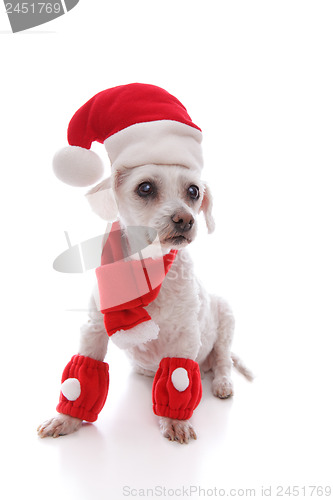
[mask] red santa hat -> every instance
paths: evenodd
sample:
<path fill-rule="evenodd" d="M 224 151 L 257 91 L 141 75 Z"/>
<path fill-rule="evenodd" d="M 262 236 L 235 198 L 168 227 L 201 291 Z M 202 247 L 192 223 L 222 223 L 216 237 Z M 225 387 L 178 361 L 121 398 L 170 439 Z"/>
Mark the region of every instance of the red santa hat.
<path fill-rule="evenodd" d="M 103 175 L 103 164 L 98 155 L 89 149 L 93 141 L 104 143 L 113 169 L 128 168 L 149 164 L 180 165 L 200 172 L 203 165 L 201 146 L 202 134 L 200 128 L 193 123 L 185 108 L 180 101 L 163 89 L 153 85 L 134 83 L 133 84 L 118 86 L 98 93 L 82 106 L 73 116 L 68 127 L 68 146 L 56 153 L 53 162 L 53 168 L 56 175 L 61 181 L 74 186 L 89 186 L 100 180 Z"/>

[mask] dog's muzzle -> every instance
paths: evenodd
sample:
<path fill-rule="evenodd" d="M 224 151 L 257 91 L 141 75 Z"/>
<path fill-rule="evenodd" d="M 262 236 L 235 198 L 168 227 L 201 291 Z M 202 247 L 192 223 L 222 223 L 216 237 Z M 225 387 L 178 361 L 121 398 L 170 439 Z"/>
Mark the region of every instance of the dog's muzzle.
<path fill-rule="evenodd" d="M 182 212 L 178 212 L 171 217 L 171 219 L 174 225 L 175 230 L 179 233 L 185 233 L 191 230 L 195 222 L 193 216 L 189 213 L 184 211 Z"/>
<path fill-rule="evenodd" d="M 188 212 L 184 210 L 175 213 L 170 217 L 168 226 L 163 230 L 162 234 L 160 234 L 160 239 L 161 243 L 171 244 L 177 247 L 191 243 L 193 238 L 193 234 L 192 230 L 194 226 L 195 222 L 193 215 Z"/>

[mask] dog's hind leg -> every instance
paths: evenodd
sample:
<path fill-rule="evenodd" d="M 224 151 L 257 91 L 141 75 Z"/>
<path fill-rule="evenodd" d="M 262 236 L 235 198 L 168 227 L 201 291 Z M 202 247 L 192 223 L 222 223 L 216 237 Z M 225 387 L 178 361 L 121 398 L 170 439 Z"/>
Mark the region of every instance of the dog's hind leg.
<path fill-rule="evenodd" d="M 231 346 L 234 332 L 235 323 L 233 314 L 228 304 L 222 299 L 216 297 L 215 307 L 217 308 L 218 320 L 218 336 L 213 348 L 211 362 L 213 374 L 212 390 L 214 395 L 222 399 L 227 398 L 233 394 L 233 385 L 231 377 L 231 373 L 233 365 L 231 350 Z"/>

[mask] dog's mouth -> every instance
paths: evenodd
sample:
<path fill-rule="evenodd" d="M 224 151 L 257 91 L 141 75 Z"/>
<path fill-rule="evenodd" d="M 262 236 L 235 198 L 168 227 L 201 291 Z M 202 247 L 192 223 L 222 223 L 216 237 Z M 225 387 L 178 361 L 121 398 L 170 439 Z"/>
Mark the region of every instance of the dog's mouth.
<path fill-rule="evenodd" d="M 161 243 L 170 245 L 170 244 L 178 246 L 191 243 L 192 240 L 182 235 L 175 235 L 177 236 L 172 236 L 164 239 Z"/>

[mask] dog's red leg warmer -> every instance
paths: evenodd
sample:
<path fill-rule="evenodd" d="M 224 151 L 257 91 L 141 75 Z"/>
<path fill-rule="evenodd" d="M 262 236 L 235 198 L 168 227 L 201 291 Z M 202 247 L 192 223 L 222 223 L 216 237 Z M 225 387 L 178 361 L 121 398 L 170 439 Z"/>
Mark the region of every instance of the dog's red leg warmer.
<path fill-rule="evenodd" d="M 198 363 L 190 359 L 180 358 L 164 358 L 161 361 L 153 383 L 152 398 L 153 396 L 153 410 L 156 415 L 183 420 L 190 418 L 194 410 L 198 405 L 202 396 L 202 388 L 200 371 Z"/>
<path fill-rule="evenodd" d="M 109 368 L 108 364 L 82 355 L 75 355 L 67 365 L 63 373 L 60 398 L 57 408 L 57 412 L 91 422 L 96 421 L 98 416 L 104 405 L 107 397 L 109 384 Z"/>

